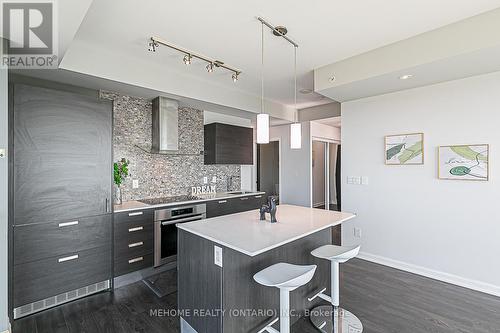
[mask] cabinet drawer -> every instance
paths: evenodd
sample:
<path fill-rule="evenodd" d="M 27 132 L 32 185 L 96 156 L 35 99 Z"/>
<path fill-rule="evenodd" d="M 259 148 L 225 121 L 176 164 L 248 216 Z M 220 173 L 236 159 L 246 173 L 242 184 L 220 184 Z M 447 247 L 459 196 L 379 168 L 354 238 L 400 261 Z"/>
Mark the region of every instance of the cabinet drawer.
<path fill-rule="evenodd" d="M 206 203 L 207 218 L 225 215 L 231 214 L 237 212 L 236 204 L 240 202 L 235 200 L 239 198 L 228 198 L 230 199 L 225 199 L 210 201 Z"/>
<path fill-rule="evenodd" d="M 132 257 L 149 254 L 153 252 L 153 235 L 146 236 L 146 235 L 137 234 L 125 239 L 115 238 L 114 249 L 115 249 L 114 254 L 115 260 L 120 260 Z"/>
<path fill-rule="evenodd" d="M 135 256 L 124 258 L 120 260 L 116 260 L 115 263 L 114 270 L 115 276 L 118 276 L 153 266 L 153 253 L 145 255 Z"/>
<path fill-rule="evenodd" d="M 19 264 L 36 261 L 69 253 L 86 250 L 98 247 L 110 246 L 111 238 L 111 214 L 82 218 L 69 221 L 18 226 L 14 227 L 14 264 Z"/>
<path fill-rule="evenodd" d="M 119 235 L 121 236 L 136 233 L 143 233 L 152 232 L 153 224 L 153 210 L 145 210 L 143 211 L 137 211 L 118 213 L 114 215 L 114 219 L 115 235 Z"/>
<path fill-rule="evenodd" d="M 78 252 L 68 253 L 64 255 L 13 266 L 13 289 L 14 307 L 20 306 L 65 292 L 77 289 L 84 286 L 110 279 L 111 275 L 111 255 L 109 247 L 102 247 L 94 249 Z"/>

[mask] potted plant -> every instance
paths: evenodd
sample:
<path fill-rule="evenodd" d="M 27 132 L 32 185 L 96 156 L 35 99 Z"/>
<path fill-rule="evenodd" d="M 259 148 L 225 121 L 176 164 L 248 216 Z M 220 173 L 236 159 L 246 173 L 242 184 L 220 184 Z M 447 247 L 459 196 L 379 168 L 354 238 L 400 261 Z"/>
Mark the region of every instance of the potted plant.
<path fill-rule="evenodd" d="M 118 205 L 122 204 L 122 197 L 121 186 L 123 183 L 125 179 L 129 175 L 129 171 L 128 167 L 129 165 L 129 161 L 124 158 L 123 158 L 119 161 L 114 163 L 114 182 L 116 186 L 115 187 L 115 204 L 119 204 Z"/>

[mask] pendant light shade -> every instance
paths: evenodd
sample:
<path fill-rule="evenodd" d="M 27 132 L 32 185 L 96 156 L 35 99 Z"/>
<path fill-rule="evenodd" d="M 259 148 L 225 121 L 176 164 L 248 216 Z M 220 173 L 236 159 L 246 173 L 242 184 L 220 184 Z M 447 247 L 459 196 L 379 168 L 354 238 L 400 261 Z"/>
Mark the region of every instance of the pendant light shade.
<path fill-rule="evenodd" d="M 290 148 L 293 149 L 301 149 L 301 144 L 302 138 L 301 123 L 294 123 L 290 125 Z"/>
<path fill-rule="evenodd" d="M 257 143 L 260 144 L 265 144 L 269 143 L 269 114 L 262 113 L 257 115 Z"/>

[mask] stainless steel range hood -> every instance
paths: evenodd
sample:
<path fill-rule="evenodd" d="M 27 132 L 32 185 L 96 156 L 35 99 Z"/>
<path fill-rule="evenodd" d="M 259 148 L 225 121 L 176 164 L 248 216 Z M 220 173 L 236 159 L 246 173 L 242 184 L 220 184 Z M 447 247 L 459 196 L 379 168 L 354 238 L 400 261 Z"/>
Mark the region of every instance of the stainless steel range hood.
<path fill-rule="evenodd" d="M 163 97 L 157 97 L 152 102 L 152 152 L 157 153 L 166 153 L 178 150 L 178 108 L 179 104 L 178 101 L 173 100 Z"/>

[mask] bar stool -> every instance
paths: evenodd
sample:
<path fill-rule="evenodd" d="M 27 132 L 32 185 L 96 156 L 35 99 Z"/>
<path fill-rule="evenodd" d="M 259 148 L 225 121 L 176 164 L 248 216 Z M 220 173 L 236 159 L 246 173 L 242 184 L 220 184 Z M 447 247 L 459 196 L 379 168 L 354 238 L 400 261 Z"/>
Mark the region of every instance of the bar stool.
<path fill-rule="evenodd" d="M 271 333 L 290 333 L 290 317 L 289 294 L 292 291 L 310 282 L 313 277 L 317 267 L 316 265 L 308 265 L 304 266 L 285 263 L 277 263 L 262 270 L 255 274 L 253 278 L 259 284 L 270 287 L 275 287 L 280 289 L 280 316 L 267 324 L 264 328 L 257 332 L 258 333 L 268 332 Z M 280 331 L 278 331 L 271 326 L 279 320 L 280 322 Z"/>
<path fill-rule="evenodd" d="M 360 246 L 347 246 L 325 245 L 312 251 L 311 254 L 317 258 L 329 260 L 331 263 L 331 296 L 325 295 L 326 287 L 307 300 L 312 301 L 318 297 L 332 304 L 329 305 L 318 306 L 311 311 L 310 320 L 316 328 L 323 332 L 346 333 L 344 332 L 355 333 L 362 333 L 363 327 L 359 319 L 354 315 L 348 311 L 339 307 L 339 264 L 347 261 L 352 258 L 356 257 L 360 250 Z"/>

